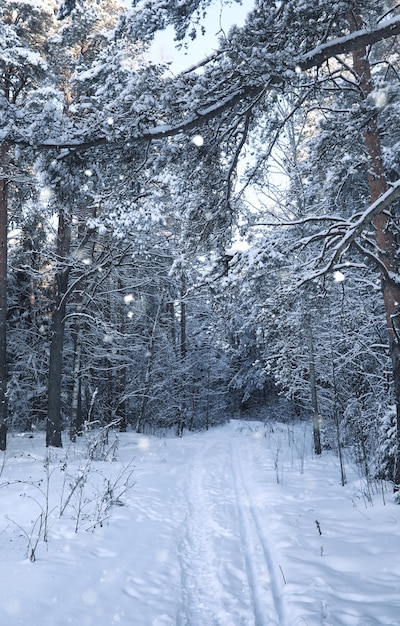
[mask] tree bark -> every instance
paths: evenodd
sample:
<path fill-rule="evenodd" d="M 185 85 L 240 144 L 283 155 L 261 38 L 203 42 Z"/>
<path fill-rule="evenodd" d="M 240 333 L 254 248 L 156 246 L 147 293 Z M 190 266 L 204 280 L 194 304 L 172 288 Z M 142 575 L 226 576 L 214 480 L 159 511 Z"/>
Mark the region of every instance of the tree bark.
<path fill-rule="evenodd" d="M 7 161 L 8 147 L 3 144 L 0 149 L 0 167 L 3 171 L 0 180 L 0 450 L 6 450 L 8 405 L 7 407 L 7 223 L 8 201 L 8 181 L 5 170 Z"/>
<path fill-rule="evenodd" d="M 57 299 L 56 307 L 53 313 L 52 324 L 50 353 L 49 370 L 48 397 L 48 413 L 47 418 L 46 441 L 46 446 L 62 447 L 61 428 L 61 393 L 62 371 L 62 365 L 65 323 L 64 323 L 66 304 L 61 293 Z"/>
<path fill-rule="evenodd" d="M 117 404 L 115 412 L 119 427 L 120 432 L 126 432 L 127 428 L 127 413 L 126 392 L 127 370 L 126 364 L 124 363 L 118 368 L 116 385 L 117 397 Z M 119 316 L 119 333 L 121 337 L 124 337 L 126 332 L 125 323 L 125 306 L 122 304 L 119 308 L 118 314 Z M 118 282 L 118 287 L 120 292 L 123 293 L 123 282 L 119 277 Z M 123 348 L 119 350 L 119 352 L 121 363 L 124 361 Z"/>
<path fill-rule="evenodd" d="M 180 306 L 180 356 L 181 374 L 180 383 L 181 387 L 180 392 L 180 397 L 179 414 L 177 417 L 177 427 L 176 432 L 178 436 L 182 436 L 184 430 L 187 425 L 187 387 L 188 383 L 187 380 L 188 376 L 186 358 L 187 360 L 187 309 L 185 297 L 186 297 L 187 284 L 185 270 L 182 268 L 181 283 Z"/>
<path fill-rule="evenodd" d="M 392 363 L 397 421 L 397 434 L 395 467 L 393 480 L 396 491 L 400 486 L 400 342 L 393 323 L 396 316 L 399 312 L 400 298 L 400 285 L 398 281 L 400 265 L 397 253 L 396 236 L 393 229 L 391 211 L 387 209 L 376 215 L 373 221 L 375 229 L 375 239 L 381 264 L 381 285 L 386 315 L 386 320 L 389 342 L 389 349 Z M 377 115 L 375 111 L 371 116 L 364 131 L 364 141 L 369 162 L 368 175 L 368 182 L 371 204 L 379 199 L 387 190 L 387 182 L 385 174 Z M 366 48 L 361 47 L 353 51 L 353 69 L 357 78 L 362 98 L 366 99 L 372 92 L 374 87 L 371 73 L 371 69 Z M 360 14 L 354 13 L 348 18 L 352 30 L 360 29 L 362 25 Z"/>
<path fill-rule="evenodd" d="M 136 433 L 143 433 L 146 420 L 146 410 L 150 394 L 152 373 L 155 357 L 155 350 L 156 334 L 161 310 L 162 306 L 162 302 L 160 302 L 156 311 L 149 340 L 146 358 L 147 361 L 145 371 L 143 386 L 143 391 L 139 413 L 136 423 Z"/>
<path fill-rule="evenodd" d="M 53 314 L 52 321 L 48 389 L 48 407 L 46 437 L 46 446 L 62 447 L 61 428 L 61 397 L 62 367 L 65 325 L 66 300 L 70 267 L 67 263 L 67 257 L 70 249 L 71 229 L 71 216 L 66 214 L 64 210 L 60 208 L 57 243 L 57 262 L 59 267 L 55 277 L 55 308 Z"/>
<path fill-rule="evenodd" d="M 315 370 L 315 355 L 313 338 L 311 320 L 308 314 L 305 319 L 306 323 L 306 329 L 308 341 L 309 357 L 309 373 L 310 389 L 311 401 L 313 413 L 313 417 L 312 421 L 313 425 L 313 434 L 314 450 L 316 455 L 321 455 L 322 449 L 321 445 L 320 426 L 320 421 L 317 390 Z"/>
<path fill-rule="evenodd" d="M 78 316 L 74 324 L 73 335 L 73 361 L 72 376 L 73 382 L 71 398 L 71 410 L 70 433 L 70 440 L 75 443 L 77 435 L 82 435 L 83 418 L 82 414 L 81 391 L 82 387 L 81 382 L 81 356 L 82 352 L 80 332 L 81 333 L 79 317 Z M 79 314 L 79 306 L 77 306 L 77 313 Z"/>
<path fill-rule="evenodd" d="M 83 426 L 82 401 L 82 375 L 81 371 L 82 359 L 82 342 L 83 322 L 81 317 L 83 309 L 83 296 L 85 287 L 84 274 L 83 268 L 81 268 L 74 289 L 75 318 L 72 330 L 73 344 L 72 386 L 71 403 L 70 434 L 70 440 L 75 443 L 77 435 L 81 435 Z M 78 255 L 88 259 L 93 260 L 93 251 L 90 245 L 90 237 L 91 231 L 88 231 L 83 220 L 78 227 L 78 236 L 79 240 Z"/>

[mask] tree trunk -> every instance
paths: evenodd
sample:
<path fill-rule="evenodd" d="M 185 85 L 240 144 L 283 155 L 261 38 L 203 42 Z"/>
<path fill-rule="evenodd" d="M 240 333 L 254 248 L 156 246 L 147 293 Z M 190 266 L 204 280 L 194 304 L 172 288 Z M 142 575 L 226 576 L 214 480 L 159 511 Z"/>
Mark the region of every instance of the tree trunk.
<path fill-rule="evenodd" d="M 320 455 L 322 451 L 321 445 L 320 426 L 320 420 L 318 404 L 318 400 L 316 380 L 315 369 L 315 355 L 311 321 L 310 317 L 308 314 L 305 319 L 306 323 L 306 330 L 308 338 L 309 358 L 309 373 L 310 389 L 311 401 L 313 413 L 313 417 L 312 421 L 313 425 L 313 432 L 314 450 L 316 455 Z"/>
<path fill-rule="evenodd" d="M 50 352 L 48 394 L 48 408 L 46 438 L 46 446 L 62 447 L 61 430 L 61 393 L 62 371 L 62 365 L 65 323 L 64 322 L 66 305 L 61 295 L 53 313 L 52 323 Z"/>
<path fill-rule="evenodd" d="M 155 345 L 157 328 L 162 305 L 160 301 L 154 319 L 149 341 L 146 359 L 147 359 L 143 385 L 143 391 L 139 413 L 136 423 L 136 433 L 143 433 L 146 420 L 146 411 L 151 388 L 151 379 L 155 356 Z"/>
<path fill-rule="evenodd" d="M 393 230 L 391 212 L 387 209 L 375 217 L 374 222 L 376 243 L 381 264 L 381 285 L 386 315 L 390 354 L 392 363 L 397 420 L 397 438 L 395 468 L 393 479 L 395 489 L 399 489 L 400 483 L 400 349 L 399 338 L 393 324 L 394 319 L 399 312 L 400 298 L 400 286 L 394 277 L 398 277 L 400 266 L 397 252 L 396 237 Z M 371 204 L 381 197 L 387 189 L 387 183 L 384 168 L 376 111 L 370 118 L 364 132 L 365 147 L 369 162 L 368 175 L 368 182 Z M 353 51 L 353 68 L 359 83 L 359 89 L 364 100 L 372 93 L 374 87 L 371 73 L 371 69 L 366 48 L 362 47 Z M 349 18 L 352 31 L 362 28 L 363 24 L 359 14 L 354 13 Z"/>
<path fill-rule="evenodd" d="M 120 432 L 126 432 L 127 428 L 127 417 L 126 413 L 127 409 L 126 396 L 127 368 L 124 362 L 124 350 L 122 347 L 119 351 L 119 356 L 122 364 L 121 367 L 118 366 L 116 389 L 117 393 L 117 398 L 116 415 L 118 422 Z M 121 305 L 118 312 L 119 318 L 119 333 L 121 337 L 124 337 L 126 332 L 125 323 L 125 306 Z M 119 278 L 118 283 L 119 292 L 123 293 L 123 282 Z"/>
<path fill-rule="evenodd" d="M 171 302 L 166 304 L 166 308 L 170 323 L 170 332 L 172 347 L 173 345 L 174 352 L 176 352 L 177 346 L 176 336 L 175 317 L 175 307 L 173 302 Z"/>
<path fill-rule="evenodd" d="M 184 273 L 182 273 L 181 280 L 181 286 L 180 309 L 180 345 L 181 361 L 183 365 L 187 355 L 187 335 L 186 312 L 186 303 L 185 299 L 186 291 L 186 277 Z"/>
<path fill-rule="evenodd" d="M 0 181 L 0 450 L 6 450 L 7 428 L 7 415 L 8 411 L 7 402 L 7 221 L 8 199 L 8 180 L 5 173 L 8 149 L 7 145 L 2 145 L 0 155 L 0 167 L 3 171 Z"/>
<path fill-rule="evenodd" d="M 65 323 L 66 303 L 66 297 L 70 268 L 67 264 L 67 256 L 70 250 L 71 228 L 71 216 L 65 214 L 64 210 L 60 208 L 58 229 L 57 248 L 57 262 L 59 267 L 55 277 L 55 307 L 52 320 L 48 390 L 48 408 L 46 438 L 46 446 L 62 447 L 61 430 L 61 397 L 62 367 Z"/>
<path fill-rule="evenodd" d="M 82 387 L 81 382 L 81 352 L 82 354 L 80 331 L 80 320 L 77 318 L 73 332 L 73 369 L 72 373 L 73 383 L 71 399 L 71 411 L 70 434 L 70 440 L 75 443 L 77 435 L 82 435 L 83 417 L 82 415 L 81 392 Z"/>
<path fill-rule="evenodd" d="M 187 384 L 187 365 L 186 361 L 187 357 L 187 310 L 185 298 L 187 288 L 185 271 L 182 269 L 181 282 L 180 307 L 180 343 L 181 377 L 180 404 L 177 425 L 177 435 L 182 436 L 185 427 L 187 427 L 187 395 L 188 391 Z"/>
<path fill-rule="evenodd" d="M 82 376 L 81 372 L 82 358 L 82 320 L 84 285 L 84 271 L 82 268 L 79 273 L 79 278 L 76 282 L 74 291 L 75 309 L 75 318 L 72 331 L 73 341 L 73 356 L 72 377 L 73 381 L 71 399 L 70 439 L 74 443 L 77 436 L 82 434 L 83 421 L 82 406 Z M 93 259 L 92 249 L 89 247 L 91 231 L 87 231 L 85 223 L 81 222 L 78 227 L 79 246 L 78 251 L 78 257 Z"/>

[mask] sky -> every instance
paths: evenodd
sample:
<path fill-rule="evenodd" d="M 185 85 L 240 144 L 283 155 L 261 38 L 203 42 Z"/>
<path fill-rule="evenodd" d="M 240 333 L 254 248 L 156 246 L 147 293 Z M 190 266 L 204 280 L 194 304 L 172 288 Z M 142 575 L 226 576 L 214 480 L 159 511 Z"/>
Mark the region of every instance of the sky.
<path fill-rule="evenodd" d="M 231 26 L 235 24 L 239 26 L 243 24 L 247 15 L 252 8 L 254 4 L 253 0 L 243 0 L 241 5 L 235 2 L 229 5 L 222 5 L 221 1 L 217 0 L 208 10 L 208 14 L 204 23 L 206 29 L 206 33 L 203 37 L 200 33 L 197 38 L 192 42 L 189 38 L 187 42 L 187 49 L 178 50 L 174 41 L 174 32 L 172 27 L 163 32 L 158 34 L 152 48 L 152 53 L 157 61 L 171 62 L 171 70 L 175 73 L 182 71 L 211 54 L 216 48 L 218 44 L 218 40 L 221 35 L 227 34 Z"/>

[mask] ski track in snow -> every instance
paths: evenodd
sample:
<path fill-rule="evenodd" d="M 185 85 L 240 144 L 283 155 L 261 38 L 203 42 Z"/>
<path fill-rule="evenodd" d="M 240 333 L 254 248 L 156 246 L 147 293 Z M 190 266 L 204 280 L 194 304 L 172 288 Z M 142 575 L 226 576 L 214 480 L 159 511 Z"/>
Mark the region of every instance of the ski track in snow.
<path fill-rule="evenodd" d="M 119 435 L 119 458 L 115 463 L 94 462 L 85 494 L 89 514 L 105 477 L 113 483 L 123 467 L 134 462 L 134 486 L 122 499 L 123 506 L 113 506 L 105 523 L 95 528 L 83 516 L 76 532 L 76 502 L 59 518 L 60 499 L 65 488 L 64 457 L 68 455 L 68 476 L 73 477 L 84 462 L 79 449 L 54 453 L 50 472 L 49 541 L 37 543 L 36 563 L 27 560 L 27 542 L 35 539 L 44 510 L 46 473 L 43 462 L 47 454 L 42 434 L 12 439 L 0 483 L 0 543 L 2 550 L 0 569 L 0 626 L 208 626 L 400 626 L 400 563 L 397 552 L 400 539 L 400 508 L 390 500 L 390 494 L 383 484 L 367 498 L 366 484 L 347 460 L 348 483 L 341 487 L 337 458 L 329 451 L 317 459 L 312 452 L 312 433 L 309 425 L 235 421 L 205 433 L 189 433 L 183 437 L 155 437 L 126 433 Z"/>
<path fill-rule="evenodd" d="M 262 522 L 257 508 L 250 498 L 243 476 L 242 463 L 237 442 L 231 440 L 232 460 L 232 467 L 235 485 L 237 506 L 241 525 L 242 538 L 245 549 L 247 573 L 252 585 L 254 607 L 257 626 L 271 625 L 276 624 L 284 626 L 285 622 L 284 613 L 284 608 L 279 588 L 278 579 L 265 531 L 268 520 Z M 265 607 L 265 597 L 271 597 L 273 602 L 273 612 L 269 607 Z M 269 586 L 269 594 L 265 592 L 265 586 Z M 264 581 L 264 588 L 259 585 L 259 581 Z"/>
<path fill-rule="evenodd" d="M 179 626 L 284 626 L 284 613 L 276 575 L 266 536 L 262 532 L 256 506 L 251 500 L 243 477 L 242 460 L 237 443 L 228 439 L 204 444 L 193 458 L 186 487 L 189 507 L 180 554 L 182 573 L 182 604 L 177 622 Z"/>

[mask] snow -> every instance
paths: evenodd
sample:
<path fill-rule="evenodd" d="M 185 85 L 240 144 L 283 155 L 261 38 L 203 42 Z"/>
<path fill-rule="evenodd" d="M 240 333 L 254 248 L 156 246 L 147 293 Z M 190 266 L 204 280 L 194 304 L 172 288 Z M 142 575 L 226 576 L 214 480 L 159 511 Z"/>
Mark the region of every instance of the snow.
<path fill-rule="evenodd" d="M 110 434 L 109 442 L 97 459 L 88 462 L 85 447 L 98 454 L 100 440 L 91 435 L 63 450 L 52 450 L 48 457 L 42 433 L 11 437 L 0 479 L 0 534 L 2 545 L 0 600 L 0 623 L 6 626 L 126 625 L 147 626 L 322 626 L 391 626 L 400 624 L 400 562 L 397 555 L 400 536 L 400 509 L 384 485 L 366 483 L 347 459 L 347 484 L 341 488 L 338 459 L 333 452 L 324 452 L 320 459 L 313 456 L 309 425 L 234 421 L 208 432 L 151 438 L 133 433 Z M 26 556 L 29 542 L 31 551 L 38 531 L 40 535 L 33 562 Z M 104 507 L 106 486 L 110 494 L 110 508 Z M 47 526 L 48 542 L 43 542 L 43 526 Z"/>
<path fill-rule="evenodd" d="M 343 48 L 343 53 L 351 50 L 348 44 L 370 34 L 375 34 L 374 42 L 379 41 L 380 37 L 380 32 L 385 31 L 389 28 L 393 31 L 393 35 L 395 35 L 400 22 L 400 16 L 398 15 L 389 19 L 381 21 L 378 26 L 376 26 L 371 30 L 362 29 L 353 31 L 348 34 L 343 36 L 319 45 L 302 57 L 300 65 L 300 68 L 310 67 L 314 60 L 320 56 L 322 57 L 325 53 L 330 51 L 334 45 L 336 48 L 342 46 Z M 373 43 L 372 39 L 367 43 Z M 327 60 L 328 56 L 324 59 Z"/>
<path fill-rule="evenodd" d="M 333 273 L 333 277 L 335 282 L 343 282 L 345 279 L 345 277 L 343 273 L 337 270 Z"/>
<path fill-rule="evenodd" d="M 202 136 L 203 135 L 197 134 L 193 136 L 191 140 L 193 144 L 199 147 L 203 146 L 204 144 L 204 140 Z"/>

